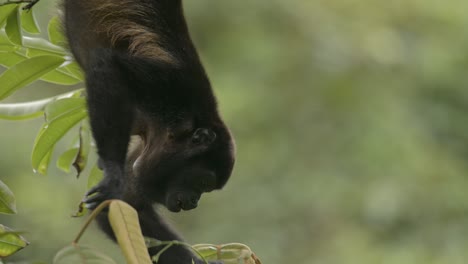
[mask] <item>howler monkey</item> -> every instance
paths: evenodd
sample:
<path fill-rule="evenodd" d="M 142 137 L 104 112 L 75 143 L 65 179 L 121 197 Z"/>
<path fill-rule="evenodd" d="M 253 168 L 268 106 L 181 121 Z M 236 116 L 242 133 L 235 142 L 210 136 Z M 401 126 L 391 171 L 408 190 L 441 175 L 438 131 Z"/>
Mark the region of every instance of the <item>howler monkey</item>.
<path fill-rule="evenodd" d="M 216 100 L 207 77 L 191 40 L 183 14 L 181 0 L 65 0 L 65 29 L 72 53 L 85 72 L 90 123 L 105 177 L 100 183 L 89 191 L 84 201 L 92 209 L 105 199 L 120 198 L 124 188 L 130 188 L 125 184 L 124 169 L 130 135 L 139 135 L 143 143 L 142 151 L 133 165 L 139 184 L 152 186 L 154 191 L 140 195 L 161 200 L 172 211 L 194 208 L 199 197 L 199 190 L 205 191 L 222 188 L 230 176 L 234 162 L 233 141 L 229 131 L 218 114 Z M 166 184 L 173 178 L 197 181 L 201 178 L 205 178 L 209 188 L 199 185 L 193 186 L 198 192 L 175 192 Z M 159 197 L 165 192 L 169 194 L 164 197 Z"/>
<path fill-rule="evenodd" d="M 135 206 L 148 225 L 141 228 L 152 229 L 155 233 L 168 231 L 164 227 L 150 226 L 152 220 L 159 222 L 160 218 L 146 207 L 153 202 L 161 203 L 174 212 L 195 208 L 202 193 L 222 188 L 229 179 L 234 163 L 234 144 L 230 133 L 217 111 L 217 104 L 209 81 L 190 37 L 183 13 L 181 0 L 64 0 L 66 34 L 73 55 L 84 71 L 86 76 L 87 100 L 91 126 L 99 157 L 99 163 L 104 172 L 104 180 L 87 192 L 84 201 L 91 210 L 105 199 L 123 199 Z M 134 159 L 127 158 L 129 140 L 132 135 L 139 137 L 140 143 Z M 133 180 L 129 181 L 125 174 L 128 169 L 132 170 Z M 183 263 L 175 257 L 166 263 Z M 132 161 L 130 165 L 125 165 L 128 160 Z M 129 192 L 133 195 L 125 197 Z"/>
<path fill-rule="evenodd" d="M 128 185 L 133 188 L 125 188 L 122 196 L 122 200 L 126 201 L 138 210 L 140 225 L 144 236 L 154 238 L 163 241 L 168 241 L 177 240 L 182 241 L 182 239 L 167 223 L 157 210 L 153 210 L 152 203 L 155 202 L 143 197 L 138 193 L 144 193 L 153 191 L 151 186 L 141 185 L 133 170 L 133 166 L 126 166 L 125 174 Z M 180 246 L 172 246 L 159 257 L 158 264 L 192 264 L 192 260 L 197 264 L 203 263 L 187 248 Z M 190 174 L 180 176 L 183 178 L 170 178 L 168 183 L 173 189 L 183 190 L 199 184 L 194 182 Z M 133 164 L 140 154 L 143 148 L 142 141 L 137 138 L 133 140 L 127 158 L 127 164 Z M 115 238 L 106 213 L 99 214 L 97 220 L 100 228 L 109 236 L 115 240 Z M 151 256 L 156 255 L 163 247 L 153 247 L 148 249 Z M 197 180 L 202 182 L 206 181 L 209 185 L 209 179 L 202 178 Z M 161 204 L 160 200 L 155 200 L 156 203 Z M 221 263 L 212 261 L 210 264 Z M 164 190 L 160 190 L 162 194 L 164 197 Z M 172 192 L 170 187 L 167 192 Z"/>

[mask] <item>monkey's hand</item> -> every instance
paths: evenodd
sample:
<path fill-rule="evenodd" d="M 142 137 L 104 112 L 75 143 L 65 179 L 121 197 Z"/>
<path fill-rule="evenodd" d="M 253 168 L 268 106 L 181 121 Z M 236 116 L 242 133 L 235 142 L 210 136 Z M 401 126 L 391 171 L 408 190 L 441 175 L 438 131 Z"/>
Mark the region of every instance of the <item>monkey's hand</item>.
<path fill-rule="evenodd" d="M 104 177 L 102 181 L 87 191 L 83 199 L 83 203 L 85 203 L 86 208 L 93 210 L 101 203 L 106 200 L 113 199 L 120 199 L 123 195 L 123 180 L 124 178 L 120 169 L 108 169 L 104 168 Z"/>

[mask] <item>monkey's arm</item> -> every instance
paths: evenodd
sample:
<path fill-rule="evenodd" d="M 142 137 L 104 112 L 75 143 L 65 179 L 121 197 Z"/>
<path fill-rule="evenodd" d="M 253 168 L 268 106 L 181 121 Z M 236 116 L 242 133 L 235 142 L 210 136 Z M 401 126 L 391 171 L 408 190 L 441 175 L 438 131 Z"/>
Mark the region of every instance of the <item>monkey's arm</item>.
<path fill-rule="evenodd" d="M 103 168 L 104 172 L 104 178 L 99 184 L 88 191 L 84 200 L 88 207 L 95 208 L 98 204 L 104 200 L 117 198 L 121 197 L 124 178 L 124 166 L 131 129 L 133 117 L 133 102 L 129 86 L 129 75 L 121 65 L 119 55 L 113 49 L 96 49 L 89 52 L 85 69 L 86 74 L 87 98 L 91 127 Z"/>

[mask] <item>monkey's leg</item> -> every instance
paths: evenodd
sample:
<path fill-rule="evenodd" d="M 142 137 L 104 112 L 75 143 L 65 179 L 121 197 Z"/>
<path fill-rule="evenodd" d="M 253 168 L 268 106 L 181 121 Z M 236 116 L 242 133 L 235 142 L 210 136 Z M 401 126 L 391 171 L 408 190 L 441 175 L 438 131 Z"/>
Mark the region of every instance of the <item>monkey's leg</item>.
<path fill-rule="evenodd" d="M 122 194 L 123 182 L 125 180 L 124 173 L 124 165 L 129 141 L 134 109 L 133 100 L 130 91 L 128 78 L 129 74 L 121 62 L 120 55 L 109 49 L 98 49 L 90 52 L 89 61 L 85 70 L 86 75 L 87 99 L 91 126 L 100 159 L 100 164 L 103 168 L 104 172 L 104 179 L 97 185 L 87 192 L 84 201 L 89 208 L 94 208 L 101 202 L 108 199 L 120 198 Z"/>

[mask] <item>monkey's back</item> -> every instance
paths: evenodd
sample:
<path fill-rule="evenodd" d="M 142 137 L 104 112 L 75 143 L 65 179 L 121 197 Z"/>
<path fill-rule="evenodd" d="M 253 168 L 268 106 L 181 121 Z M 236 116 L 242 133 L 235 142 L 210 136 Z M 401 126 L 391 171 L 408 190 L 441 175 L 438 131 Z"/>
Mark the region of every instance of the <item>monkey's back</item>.
<path fill-rule="evenodd" d="M 70 47 L 75 57 L 81 66 L 85 67 L 88 59 L 89 51 L 98 48 L 110 48 L 136 56 L 171 63 L 177 64 L 181 56 L 186 61 L 192 59 L 199 60 L 189 36 L 182 10 L 181 0 L 65 0 L 65 28 Z"/>

